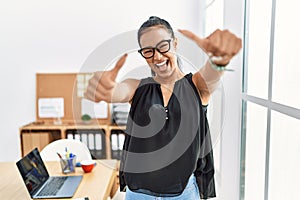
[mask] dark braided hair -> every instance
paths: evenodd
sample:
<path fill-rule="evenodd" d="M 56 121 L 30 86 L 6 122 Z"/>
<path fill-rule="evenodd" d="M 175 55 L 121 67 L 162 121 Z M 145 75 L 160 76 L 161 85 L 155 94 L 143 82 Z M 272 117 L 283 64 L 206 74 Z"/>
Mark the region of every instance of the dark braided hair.
<path fill-rule="evenodd" d="M 147 29 L 156 26 L 161 26 L 161 27 L 166 29 L 170 34 L 172 39 L 176 38 L 175 37 L 174 32 L 171 26 L 167 21 L 156 16 L 150 16 L 149 19 L 142 24 L 138 31 L 137 38 L 138 36 L 138 42 L 140 46 L 140 39 L 142 34 L 146 32 Z M 182 70 L 182 64 L 181 60 L 177 55 L 177 63 L 180 70 Z M 155 76 L 155 75 L 154 71 L 151 70 L 152 75 Z"/>

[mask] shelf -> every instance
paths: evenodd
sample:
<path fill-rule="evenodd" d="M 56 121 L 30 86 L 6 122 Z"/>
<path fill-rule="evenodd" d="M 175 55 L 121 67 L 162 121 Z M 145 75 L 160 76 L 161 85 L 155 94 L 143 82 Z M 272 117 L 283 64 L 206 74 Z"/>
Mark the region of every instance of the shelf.
<path fill-rule="evenodd" d="M 93 158 L 98 159 L 120 159 L 122 145 L 119 140 L 117 151 L 112 146 L 112 135 L 119 135 L 124 133 L 126 126 L 110 125 L 101 125 L 94 121 L 90 124 L 76 123 L 69 122 L 65 122 L 61 125 L 56 125 L 49 122 L 34 122 L 26 125 L 20 128 L 21 150 L 22 156 L 23 156 L 34 148 L 38 147 L 40 151 L 48 144 L 55 140 L 68 138 L 71 139 L 78 139 L 87 145 L 91 153 Z"/>

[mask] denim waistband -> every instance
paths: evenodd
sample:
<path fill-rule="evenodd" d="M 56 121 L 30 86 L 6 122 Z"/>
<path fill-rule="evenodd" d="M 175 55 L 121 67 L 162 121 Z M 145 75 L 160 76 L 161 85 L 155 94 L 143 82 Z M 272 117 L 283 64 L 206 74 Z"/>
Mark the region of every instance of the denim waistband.
<path fill-rule="evenodd" d="M 132 192 L 136 192 L 145 194 L 158 197 L 172 197 L 180 195 L 182 193 L 166 194 L 157 193 L 144 189 L 139 189 L 135 190 Z M 195 182 L 196 182 L 196 179 L 193 173 L 189 178 L 188 182 L 185 188 L 185 189 L 189 187 Z"/>

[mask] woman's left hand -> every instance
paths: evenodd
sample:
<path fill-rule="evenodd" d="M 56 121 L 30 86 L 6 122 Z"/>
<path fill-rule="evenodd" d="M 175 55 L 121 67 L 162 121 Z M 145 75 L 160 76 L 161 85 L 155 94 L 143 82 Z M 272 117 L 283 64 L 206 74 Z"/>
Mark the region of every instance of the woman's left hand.
<path fill-rule="evenodd" d="M 199 37 L 195 34 L 190 31 L 186 30 L 177 30 L 181 33 L 192 40 L 196 42 L 199 47 L 205 51 L 212 60 L 214 64 L 224 66 L 228 64 L 232 58 L 234 56 L 238 53 L 242 46 L 242 40 L 228 30 L 220 30 L 218 29 L 215 31 L 207 37 L 205 38 L 201 38 Z"/>

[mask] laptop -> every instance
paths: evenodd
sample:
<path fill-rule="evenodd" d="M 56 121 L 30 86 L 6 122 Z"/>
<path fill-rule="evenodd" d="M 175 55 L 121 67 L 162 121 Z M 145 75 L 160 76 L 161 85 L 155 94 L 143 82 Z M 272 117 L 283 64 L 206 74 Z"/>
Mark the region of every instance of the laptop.
<path fill-rule="evenodd" d="M 31 198 L 35 199 L 52 198 L 71 198 L 74 194 L 80 183 L 82 179 L 82 176 L 52 176 L 50 177 L 42 159 L 39 152 L 37 148 L 35 148 L 29 153 L 16 163 L 18 169 L 22 177 L 27 189 L 30 194 Z"/>

